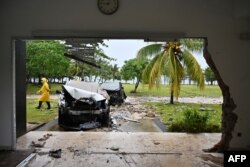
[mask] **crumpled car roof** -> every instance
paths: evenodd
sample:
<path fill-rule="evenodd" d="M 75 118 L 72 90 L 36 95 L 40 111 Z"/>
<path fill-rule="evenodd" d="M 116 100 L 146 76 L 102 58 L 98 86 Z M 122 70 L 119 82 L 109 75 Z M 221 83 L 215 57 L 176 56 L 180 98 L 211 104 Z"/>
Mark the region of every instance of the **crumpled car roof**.
<path fill-rule="evenodd" d="M 70 95 L 74 98 L 78 100 L 78 99 L 83 98 L 88 98 L 92 97 L 93 98 L 97 101 L 100 101 L 106 99 L 110 99 L 110 98 L 106 91 L 101 88 L 98 83 L 89 82 L 85 82 L 81 81 L 72 80 L 68 82 L 64 85 L 64 87 Z"/>
<path fill-rule="evenodd" d="M 120 84 L 119 82 L 105 82 L 101 84 L 101 87 L 106 90 L 115 91 L 117 91 L 121 89 Z"/>

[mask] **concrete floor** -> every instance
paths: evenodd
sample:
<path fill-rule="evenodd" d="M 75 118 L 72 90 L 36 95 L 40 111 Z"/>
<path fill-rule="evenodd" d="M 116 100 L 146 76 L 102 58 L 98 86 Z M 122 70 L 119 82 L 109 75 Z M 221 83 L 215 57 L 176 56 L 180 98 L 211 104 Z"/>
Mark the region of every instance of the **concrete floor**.
<path fill-rule="evenodd" d="M 56 132 L 32 131 L 23 136 L 18 139 L 17 146 L 17 150 L 24 150 L 32 148 L 31 143 L 32 141 L 36 142 L 46 134 L 51 134 L 48 139 L 44 140 L 45 144 L 43 148 L 37 148 L 33 158 L 27 165 L 32 167 L 43 166 L 53 167 L 57 166 L 64 167 L 72 166 L 101 167 L 105 166 L 114 167 L 169 167 L 177 167 L 181 166 L 186 167 L 215 166 L 223 166 L 223 154 L 217 153 L 204 153 L 202 149 L 211 147 L 220 140 L 221 134 L 217 133 L 205 133 L 197 134 L 177 133 L 139 132 L 135 133 L 115 132 Z M 61 158 L 54 158 L 49 155 L 49 151 L 53 149 L 62 149 Z"/>

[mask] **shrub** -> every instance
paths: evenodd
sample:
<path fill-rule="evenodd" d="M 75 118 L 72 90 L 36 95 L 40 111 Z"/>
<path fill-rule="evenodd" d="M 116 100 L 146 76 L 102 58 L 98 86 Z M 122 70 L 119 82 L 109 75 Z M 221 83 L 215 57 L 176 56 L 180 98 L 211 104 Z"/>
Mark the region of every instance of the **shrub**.
<path fill-rule="evenodd" d="M 185 109 L 183 113 L 182 118 L 174 121 L 169 127 L 169 131 L 182 132 L 189 132 L 193 133 L 206 132 L 207 130 L 207 123 L 210 116 L 208 112 L 202 113 L 201 113 L 194 109 Z"/>

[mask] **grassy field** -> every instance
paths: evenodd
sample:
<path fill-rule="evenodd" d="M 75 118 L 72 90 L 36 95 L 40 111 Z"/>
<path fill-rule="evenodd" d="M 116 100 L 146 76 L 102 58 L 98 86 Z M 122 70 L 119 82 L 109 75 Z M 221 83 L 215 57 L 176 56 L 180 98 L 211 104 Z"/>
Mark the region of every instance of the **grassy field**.
<path fill-rule="evenodd" d="M 220 88 L 216 85 L 217 86 L 206 85 L 204 90 L 200 90 L 197 86 L 193 85 L 181 85 L 180 97 L 192 97 L 196 96 L 211 97 L 218 97 L 222 96 Z M 134 89 L 134 84 L 123 84 L 124 88 L 125 91 L 127 95 L 140 96 L 169 96 L 170 92 L 169 87 L 168 85 L 162 85 L 158 88 L 156 88 L 156 87 L 151 90 L 148 89 L 148 85 L 146 85 L 140 84 L 137 90 L 137 93 L 135 93 L 131 94 L 130 91 Z M 35 94 L 40 88 L 40 86 L 31 84 L 28 84 L 27 87 L 27 94 Z M 62 84 L 50 84 L 52 94 L 55 94 L 56 90 L 61 90 L 61 88 Z"/>
<path fill-rule="evenodd" d="M 53 118 L 57 117 L 58 113 L 57 100 L 51 100 L 51 110 L 47 110 L 46 108 L 47 108 L 46 102 L 45 104 L 44 102 L 41 109 L 37 109 L 35 108 L 38 104 L 38 100 L 36 99 L 28 99 L 26 100 L 27 110 L 26 108 L 27 116 L 27 122 L 32 122 L 45 123 L 49 121 L 55 119 Z"/>
<path fill-rule="evenodd" d="M 147 103 L 148 106 L 154 107 L 157 112 L 161 117 L 163 122 L 168 125 L 172 123 L 172 122 L 181 118 L 182 114 L 181 110 L 187 108 L 191 108 L 198 109 L 201 107 L 200 104 L 185 104 L 177 103 L 174 105 L 159 103 Z M 43 104 L 43 110 L 38 110 L 34 108 L 37 106 L 37 99 L 27 99 L 27 122 L 47 122 L 53 119 L 57 116 L 57 100 L 51 100 L 52 106 L 52 110 L 46 110 L 46 104 Z M 180 97 L 191 97 L 195 96 L 212 97 L 221 97 L 221 92 L 218 86 L 206 86 L 204 90 L 201 90 L 194 85 L 182 85 L 181 88 Z M 138 88 L 138 92 L 135 94 L 131 94 L 130 91 L 134 89 L 134 84 L 123 84 L 125 92 L 129 96 L 133 95 L 134 96 L 159 96 L 157 97 L 165 96 L 169 96 L 169 86 L 165 85 L 161 85 L 158 89 L 154 87 L 152 90 L 148 90 L 148 86 L 146 85 L 140 84 Z M 213 125 L 216 127 L 220 127 L 221 117 L 221 109 L 220 105 L 207 105 L 204 107 L 217 111 L 215 112 L 210 112 L 209 124 Z M 37 85 L 28 84 L 27 87 L 27 94 L 35 94 L 41 87 Z M 56 90 L 61 90 L 61 84 L 50 84 L 51 90 L 51 94 L 55 94 Z"/>
<path fill-rule="evenodd" d="M 155 110 L 158 115 L 160 115 L 162 122 L 168 126 L 171 126 L 171 124 L 178 122 L 182 119 L 183 119 L 183 111 L 187 109 L 197 110 L 199 113 L 203 114 L 207 111 L 209 115 L 209 118 L 207 123 L 209 126 L 209 132 L 220 132 L 221 128 L 221 113 L 222 115 L 221 105 L 217 104 L 205 104 L 205 105 L 189 103 L 177 103 L 173 105 L 156 102 L 147 102 L 146 105 Z"/>
<path fill-rule="evenodd" d="M 218 97 L 222 96 L 220 88 L 216 85 L 206 85 L 204 90 L 200 90 L 196 85 L 181 85 L 180 97 L 192 97 L 196 96 L 211 97 Z M 127 95 L 148 96 L 169 96 L 170 94 L 170 92 L 169 85 L 160 85 L 159 89 L 155 87 L 151 90 L 148 89 L 148 85 L 146 85 L 140 84 L 137 90 L 137 93 L 135 94 L 131 94 L 130 91 L 133 90 L 134 90 L 134 84 L 123 84 L 125 91 Z"/>

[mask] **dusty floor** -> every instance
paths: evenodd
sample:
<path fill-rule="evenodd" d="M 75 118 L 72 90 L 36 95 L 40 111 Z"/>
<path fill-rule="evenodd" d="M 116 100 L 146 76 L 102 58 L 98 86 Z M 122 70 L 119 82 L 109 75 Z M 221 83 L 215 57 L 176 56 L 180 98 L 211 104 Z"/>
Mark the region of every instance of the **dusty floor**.
<path fill-rule="evenodd" d="M 212 166 L 214 167 L 223 166 L 223 154 L 217 153 L 204 153 L 202 149 L 211 147 L 220 140 L 221 134 L 217 133 L 204 133 L 198 134 L 176 133 L 167 133 L 154 123 L 155 113 L 141 104 L 148 101 L 159 101 L 167 103 L 169 99 L 165 98 L 151 97 L 128 97 L 125 104 L 119 107 L 117 106 L 111 107 L 111 115 L 114 125 L 110 128 L 101 128 L 90 131 L 68 132 L 59 132 L 57 127 L 43 129 L 43 131 L 34 131 L 30 132 L 18 139 L 17 148 L 19 150 L 35 149 L 36 151 L 30 156 L 28 161 L 25 161 L 25 165 L 33 167 L 42 166 L 49 167 L 60 166 L 64 167 L 69 166 L 104 167 L 102 166 L 119 167 L 176 167 L 183 166 L 188 167 Z M 201 103 L 222 104 L 222 98 L 195 98 L 180 98 L 179 102 L 192 102 Z M 45 131 L 49 129 L 53 131 Z"/>
<path fill-rule="evenodd" d="M 104 167 L 102 166 L 119 167 L 165 167 L 169 166 L 173 167 L 186 166 L 184 167 L 217 166 L 223 166 L 223 154 L 216 153 L 210 154 L 202 152 L 202 148 L 209 148 L 220 139 L 221 134 L 215 133 L 209 134 L 205 133 L 199 134 L 175 133 L 156 133 L 140 132 L 136 133 L 114 132 L 44 132 L 32 131 L 18 139 L 17 146 L 18 150 L 32 149 L 32 148 L 36 149 L 36 153 L 34 153 L 30 161 L 25 165 L 30 167 L 45 166 L 49 167 L 60 166 L 65 167 L 71 166 Z M 55 158 L 55 155 L 49 153 L 50 151 L 54 151 L 58 151 L 56 155 L 59 158 Z"/>

